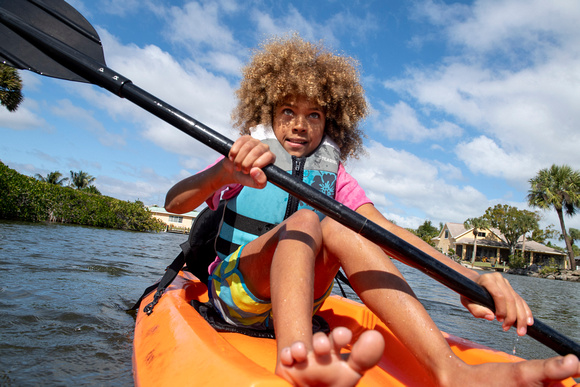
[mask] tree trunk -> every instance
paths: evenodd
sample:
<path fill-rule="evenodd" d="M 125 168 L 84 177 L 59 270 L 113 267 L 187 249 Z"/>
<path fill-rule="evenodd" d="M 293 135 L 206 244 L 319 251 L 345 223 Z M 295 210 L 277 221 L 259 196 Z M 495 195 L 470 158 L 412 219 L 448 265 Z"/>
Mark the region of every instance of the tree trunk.
<path fill-rule="evenodd" d="M 473 235 L 474 233 L 474 245 L 472 257 L 471 261 L 471 265 L 472 269 L 474 267 L 474 263 L 476 258 L 477 244 L 477 230 L 474 230 Z"/>
<path fill-rule="evenodd" d="M 524 232 L 523 236 L 522 251 L 522 257 L 524 260 L 524 262 L 526 262 L 525 259 L 525 247 L 526 239 L 526 235 Z M 531 262 L 527 263 L 530 264 L 531 264 Z"/>
<path fill-rule="evenodd" d="M 564 222 L 563 214 L 563 210 L 561 209 L 556 209 L 559 219 L 562 230 L 568 254 L 568 259 L 569 269 L 575 270 L 575 260 L 574 255 L 569 236 L 567 234 Z"/>

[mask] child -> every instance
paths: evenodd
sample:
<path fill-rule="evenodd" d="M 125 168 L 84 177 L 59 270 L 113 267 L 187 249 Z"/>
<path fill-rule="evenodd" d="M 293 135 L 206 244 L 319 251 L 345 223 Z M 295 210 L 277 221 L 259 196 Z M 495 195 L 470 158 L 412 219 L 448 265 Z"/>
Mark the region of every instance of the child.
<path fill-rule="evenodd" d="M 267 42 L 244 70 L 233 119 L 243 136 L 235 142 L 227 158 L 221 159 L 207 169 L 178 183 L 168 191 L 165 207 L 170 212 L 182 213 L 197 208 L 204 200 L 214 209 L 221 198 L 228 200 L 217 243 L 218 257 L 210 267 L 209 293 L 214 305 L 228 323 L 259 329 L 275 328 L 278 351 L 276 373 L 295 385 L 354 385 L 366 370 L 378 363 L 384 349 L 384 340 L 377 331 L 366 331 L 354 345 L 349 360 L 343 360 L 338 353 L 351 341 L 352 333 L 346 328 L 335 329 L 328 337 L 320 333 L 312 335 L 311 316 L 330 293 L 335 274 L 341 266 L 361 300 L 409 347 L 433 378 L 424 384 L 454 385 L 493 385 L 493 378 L 502 385 L 527 385 L 565 378 L 580 373 L 580 365 L 575 356 L 518 363 L 469 366 L 456 357 L 402 276 L 381 248 L 331 219 L 316 212 L 268 182 L 261 169 L 272 162 L 339 201 L 485 287 L 494 298 L 497 313 L 462 298 L 462 302 L 475 317 L 501 320 L 506 331 L 516 323 L 518 335 L 523 335 L 533 320 L 531 310 L 499 273 L 479 275 L 447 258 L 410 233 L 386 220 L 372 204 L 356 181 L 345 172 L 342 162 L 362 152 L 362 135 L 358 126 L 368 111 L 354 62 L 294 36 Z"/>

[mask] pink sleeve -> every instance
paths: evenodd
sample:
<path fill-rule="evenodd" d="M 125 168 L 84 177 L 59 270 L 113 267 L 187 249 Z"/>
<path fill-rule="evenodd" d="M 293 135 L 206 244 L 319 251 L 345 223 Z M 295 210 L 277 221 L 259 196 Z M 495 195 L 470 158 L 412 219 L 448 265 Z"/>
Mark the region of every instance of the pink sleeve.
<path fill-rule="evenodd" d="M 336 192 L 335 199 L 354 211 L 364 204 L 372 203 L 358 183 L 350 174 L 348 174 L 341 163 L 339 166 L 336 187 Z"/>
<path fill-rule="evenodd" d="M 243 186 L 239 184 L 230 184 L 222 187 L 211 195 L 206 201 L 206 202 L 211 210 L 216 210 L 219 205 L 221 199 L 227 200 L 233 197 L 239 193 Z M 212 167 L 222 160 L 224 157 L 223 155 L 212 164 L 203 169 L 206 170 Z"/>

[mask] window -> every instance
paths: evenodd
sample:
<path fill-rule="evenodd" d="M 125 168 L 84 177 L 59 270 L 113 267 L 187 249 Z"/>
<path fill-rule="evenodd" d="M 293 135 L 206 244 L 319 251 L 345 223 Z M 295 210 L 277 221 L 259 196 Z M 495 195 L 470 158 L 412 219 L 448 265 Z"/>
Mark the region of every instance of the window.
<path fill-rule="evenodd" d="M 448 239 L 449 237 L 449 230 L 445 230 L 444 237 L 444 239 Z"/>
<path fill-rule="evenodd" d="M 182 223 L 183 221 L 183 217 L 181 216 L 176 216 L 170 215 L 169 218 L 169 222 L 178 223 Z"/>
<path fill-rule="evenodd" d="M 478 232 L 478 235 L 476 236 L 481 237 L 485 237 L 486 235 L 486 233 L 484 232 Z"/>

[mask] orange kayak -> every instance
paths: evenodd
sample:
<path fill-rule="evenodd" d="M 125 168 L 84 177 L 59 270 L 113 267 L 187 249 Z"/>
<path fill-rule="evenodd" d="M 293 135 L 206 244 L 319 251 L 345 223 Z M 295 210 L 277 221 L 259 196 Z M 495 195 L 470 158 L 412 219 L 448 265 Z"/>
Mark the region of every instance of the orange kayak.
<path fill-rule="evenodd" d="M 182 386 L 195 385 L 230 386 L 288 386 L 289 384 L 274 374 L 276 347 L 274 339 L 249 337 L 239 333 L 216 332 L 190 304 L 191 300 L 208 301 L 207 288 L 190 273 L 182 271 L 168 288 L 151 315 L 146 315 L 141 307 L 137 316 L 134 339 L 133 360 L 134 381 L 137 386 Z M 362 304 L 334 295 L 326 300 L 318 313 L 327 321 L 330 327 L 345 326 L 351 329 L 357 338 L 366 329 L 376 329 L 382 333 L 386 342 L 386 350 L 379 364 L 367 372 L 361 380 L 358 386 L 420 386 L 429 385 L 429 376 L 410 353 L 378 318 Z M 477 364 L 487 362 L 516 362 L 522 359 L 469 341 L 449 334 L 443 333 L 454 352 L 468 364 Z M 572 386 L 576 383 L 571 379 L 553 385 L 558 386 Z M 141 305 L 147 305 L 153 298 L 153 292 L 142 301 Z"/>

